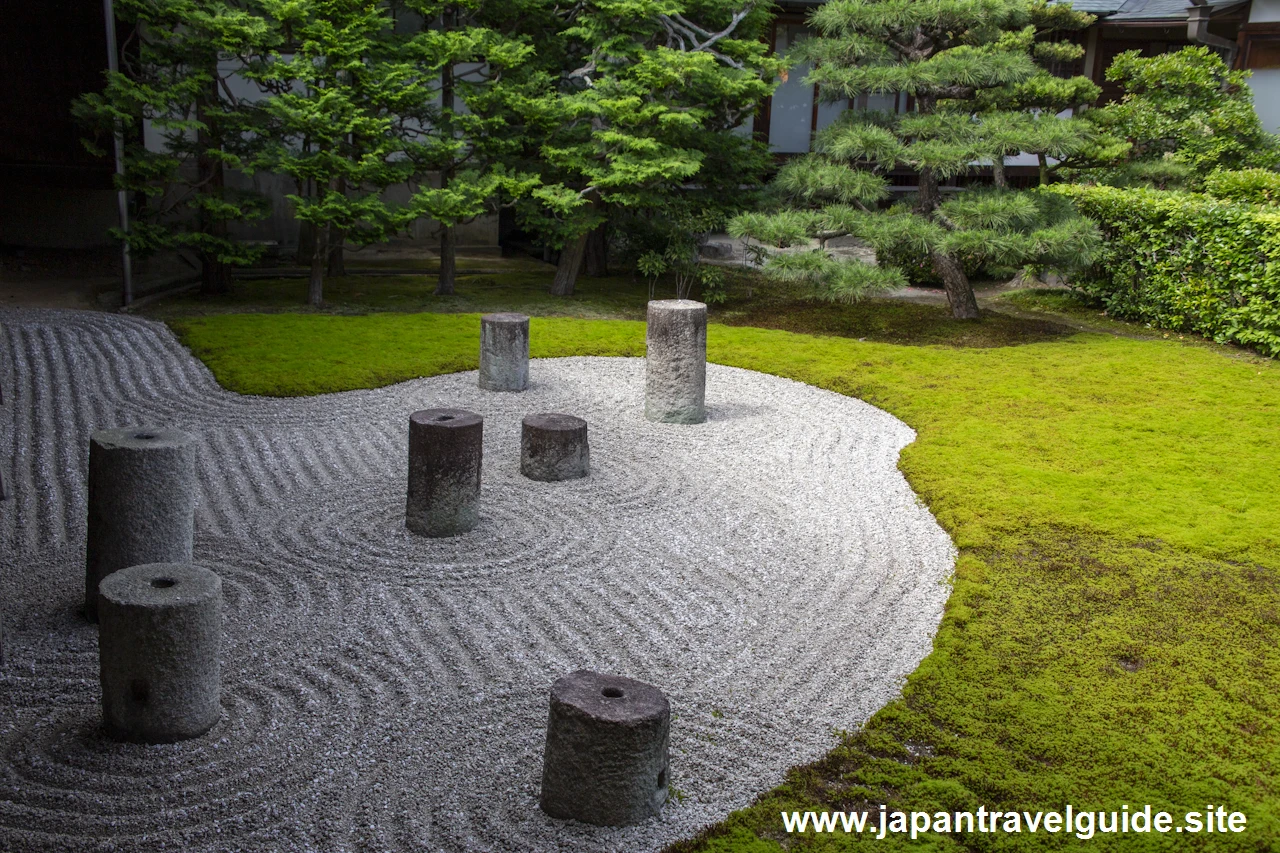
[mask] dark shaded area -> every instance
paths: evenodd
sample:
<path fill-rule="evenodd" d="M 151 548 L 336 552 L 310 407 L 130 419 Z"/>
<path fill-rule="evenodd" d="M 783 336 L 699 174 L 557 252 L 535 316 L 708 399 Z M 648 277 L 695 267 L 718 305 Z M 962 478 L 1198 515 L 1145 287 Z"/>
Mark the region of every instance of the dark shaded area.
<path fill-rule="evenodd" d="M 41 248 L 0 245 L 0 273 L 7 281 L 35 281 L 49 279 L 72 279 L 121 275 L 121 256 L 118 246 L 108 246 L 77 249 L 67 248 Z"/>
<path fill-rule="evenodd" d="M 4 107 L 0 112 L 0 180 L 30 187 L 57 186 L 110 189 L 111 160 L 92 156 L 79 141 L 83 134 L 71 116 L 71 101 L 84 92 L 102 90 L 107 59 L 103 5 L 72 0 L 52 0 L 42 3 L 5 3 L 0 36 L 0 82 Z"/>
<path fill-rule="evenodd" d="M 796 302 L 752 305 L 745 312 L 719 315 L 714 320 L 727 325 L 760 327 L 809 334 L 838 336 L 902 345 L 934 345 L 965 348 L 987 348 L 1022 345 L 1054 340 L 1077 333 L 1075 329 L 1046 320 L 1018 317 L 983 309 L 978 320 L 956 320 L 945 305 L 923 304 L 899 300 L 877 299 L 851 304 L 835 304 L 823 302 Z"/>

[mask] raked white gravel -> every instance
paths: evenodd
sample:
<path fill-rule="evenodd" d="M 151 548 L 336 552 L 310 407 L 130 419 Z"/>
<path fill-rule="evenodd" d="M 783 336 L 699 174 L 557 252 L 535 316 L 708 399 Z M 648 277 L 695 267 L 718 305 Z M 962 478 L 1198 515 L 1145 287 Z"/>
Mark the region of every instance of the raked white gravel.
<path fill-rule="evenodd" d="M 0 311 L 0 461 L 16 496 L 0 505 L 0 593 L 11 660 L 0 673 L 0 850 L 652 851 L 716 821 L 779 781 L 788 767 L 817 758 L 891 699 L 930 648 L 948 591 L 955 548 L 895 467 L 914 432 L 892 416 L 855 399 L 767 375 L 710 365 L 707 382 L 708 422 L 692 427 L 644 420 L 642 359 L 572 358 L 533 361 L 528 392 L 481 392 L 475 371 L 410 381 L 382 389 L 295 399 L 249 398 L 224 391 L 163 325 L 139 319 L 77 312 Z M 117 745 L 99 734 L 96 633 L 82 618 L 87 441 L 93 429 L 132 425 L 171 425 L 200 437 L 196 559 L 223 576 L 227 605 L 222 721 L 202 739 L 166 746 Z M 548 689 L 555 677 L 580 667 L 617 673 L 658 685 L 672 701 L 672 798 L 661 817 L 636 828 L 606 829 L 549 820 L 537 807 Z M 421 539 L 403 530 L 408 415 L 439 405 L 472 409 L 485 417 L 482 523 L 468 535 L 446 540 Z M 582 481 L 540 484 L 519 475 L 520 419 L 537 411 L 573 413 L 589 421 L 592 474 Z"/>

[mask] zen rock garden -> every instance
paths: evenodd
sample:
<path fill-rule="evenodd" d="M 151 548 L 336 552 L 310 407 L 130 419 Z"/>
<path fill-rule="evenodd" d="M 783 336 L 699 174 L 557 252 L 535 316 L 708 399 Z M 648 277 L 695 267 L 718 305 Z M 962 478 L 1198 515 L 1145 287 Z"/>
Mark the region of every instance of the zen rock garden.
<path fill-rule="evenodd" d="M 743 805 L 753 779 L 822 753 L 835 726 L 851 726 L 885 702 L 926 650 L 954 552 L 894 467 L 911 430 L 870 406 L 767 376 L 707 365 L 706 305 L 685 299 L 650 303 L 646 359 L 529 360 L 530 318 L 510 313 L 482 317 L 479 370 L 370 391 L 281 401 L 222 392 L 162 327 L 141 320 L 38 312 L 4 317 L 4 331 L 22 357 L 20 398 L 53 441 L 26 439 L 22 418 L 3 422 L 8 440 L 29 442 L 0 520 L 24 584 L 7 586 L 0 696 L 16 713 L 0 726 L 0 848 L 79 849 L 85 839 L 138 835 L 199 849 L 229 840 L 236 849 L 292 849 L 343 836 L 385 850 L 499 848 L 656 850 Z M 854 680 L 824 668 L 826 650 L 842 646 L 867 662 Z M 73 364 L 69 409 L 46 406 L 42 389 Z M 834 465 L 796 454 L 797 441 L 833 446 Z M 771 414 L 778 406 L 810 416 L 784 431 Z M 848 603 L 819 611 L 802 604 L 834 590 Z M 832 545 L 869 524 L 876 537 Z M 171 785 L 180 784 L 181 812 L 168 806 Z M 30 344 L 56 330 L 61 348 Z M 123 814 L 113 829 L 98 815 Z"/>
<path fill-rule="evenodd" d="M 102 719 L 105 730 L 115 739 L 165 744 L 203 735 L 219 720 L 222 581 L 214 571 L 191 563 L 196 495 L 193 437 L 173 429 L 149 427 L 100 430 L 90 438 L 88 535 L 85 616 L 99 623 Z M 659 689 L 635 680 L 583 670 L 566 676 L 552 684 L 541 805 L 549 815 L 601 825 L 630 825 L 657 815 L 667 797 L 669 702 Z M 480 523 L 484 418 L 465 409 L 437 408 L 418 411 L 409 417 L 408 478 L 405 525 L 413 533 L 429 537 L 458 536 Z M 704 420 L 706 305 L 683 300 L 651 303 L 646 417 L 662 422 L 699 423 Z M 587 477 L 590 472 L 586 421 L 572 415 L 544 412 L 523 418 L 520 469 L 529 479 L 549 482 Z M 516 314 L 495 314 L 482 317 L 479 385 L 490 391 L 523 392 L 529 383 L 529 317 Z"/>

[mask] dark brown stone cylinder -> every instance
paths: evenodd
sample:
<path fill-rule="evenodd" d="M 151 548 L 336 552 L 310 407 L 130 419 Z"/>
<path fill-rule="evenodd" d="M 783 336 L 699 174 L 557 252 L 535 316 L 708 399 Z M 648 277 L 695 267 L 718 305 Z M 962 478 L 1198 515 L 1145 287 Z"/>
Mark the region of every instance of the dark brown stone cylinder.
<path fill-rule="evenodd" d="M 543 810 L 552 817 L 578 820 L 596 825 L 619 826 L 635 824 L 658 815 L 669 793 L 669 741 L 670 705 L 659 689 L 633 679 L 581 670 L 558 679 L 552 687 L 540 803 Z"/>
<path fill-rule="evenodd" d="M 590 468 L 586 421 L 573 415 L 554 413 L 528 415 L 522 420 L 521 471 L 528 478 L 540 481 L 558 481 L 580 478 L 588 475 Z"/>
<path fill-rule="evenodd" d="M 462 534 L 475 527 L 480 517 L 480 495 L 483 440 L 483 417 L 463 409 L 429 409 L 416 412 L 410 417 L 408 481 L 406 527 L 413 532 L 427 537 L 444 537 Z"/>

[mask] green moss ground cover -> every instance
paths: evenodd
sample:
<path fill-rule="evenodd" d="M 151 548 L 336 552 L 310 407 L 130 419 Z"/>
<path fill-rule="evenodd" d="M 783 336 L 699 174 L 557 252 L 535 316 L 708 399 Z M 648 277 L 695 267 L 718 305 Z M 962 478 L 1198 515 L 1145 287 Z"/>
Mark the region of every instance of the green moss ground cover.
<path fill-rule="evenodd" d="M 961 549 L 952 594 L 932 653 L 905 685 L 903 695 L 814 764 L 793 769 L 784 783 L 677 851 L 912 849 L 993 851 L 1054 849 L 1264 851 L 1280 847 L 1280 447 L 1280 370 L 1251 356 L 1169 340 L 1054 333 L 1026 346 L 915 346 L 715 324 L 709 330 L 709 356 L 716 362 L 767 372 L 862 398 L 899 416 L 919 432 L 899 466 Z M 475 366 L 479 330 L 475 315 L 229 315 L 188 319 L 175 324 L 182 338 L 228 388 L 248 393 L 299 394 L 362 387 Z M 917 840 L 784 833 L 782 810 L 889 808 L 928 810 L 976 808 L 1061 809 L 1067 802 L 1080 810 L 1151 806 L 1178 814 L 1213 803 L 1248 814 L 1248 831 L 1237 835 L 1097 835 L 1089 842 L 1043 833 L 926 835 Z M 643 354 L 642 323 L 535 317 L 534 356 Z"/>
<path fill-rule="evenodd" d="M 1073 330 L 1052 319 L 1029 319 L 987 311 L 981 324 L 955 319 L 936 305 L 889 299 L 875 299 L 852 304 L 837 304 L 781 299 L 771 304 L 759 300 L 749 301 L 741 311 L 732 306 L 722 313 L 722 323 L 868 340 L 886 343 L 970 347 L 998 347 L 1047 341 L 1072 334 Z"/>

